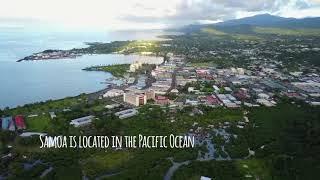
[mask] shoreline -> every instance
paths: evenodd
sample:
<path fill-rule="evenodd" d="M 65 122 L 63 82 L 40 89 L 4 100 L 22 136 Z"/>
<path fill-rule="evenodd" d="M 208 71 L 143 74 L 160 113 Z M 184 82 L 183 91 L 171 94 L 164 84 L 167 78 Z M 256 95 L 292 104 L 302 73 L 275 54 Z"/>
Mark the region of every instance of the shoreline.
<path fill-rule="evenodd" d="M 85 94 L 91 96 L 92 96 L 92 94 L 102 93 L 106 91 L 111 88 L 103 84 L 108 84 L 114 82 L 112 81 L 108 81 L 108 77 L 110 76 L 108 76 L 95 83 L 96 84 L 101 84 L 103 85 L 98 85 L 99 87 L 91 89 L 92 90 L 87 91 L 83 91 L 74 93 L 70 92 L 72 93 L 67 94 L 67 96 L 62 96 L 55 98 L 53 97 L 54 95 L 50 97 L 38 98 L 34 99 L 31 101 L 24 103 L 15 103 L 3 104 L 0 107 L 0 109 L 4 109 L 8 106 L 10 110 L 11 109 L 19 107 L 24 107 L 22 106 L 38 103 L 45 102 L 50 100 L 54 101 L 58 100 L 62 100 L 66 98 L 75 97 L 80 96 L 78 95 Z M 84 55 L 83 57 L 89 56 L 114 55 L 117 57 L 120 56 L 127 56 L 129 57 L 124 59 L 125 61 L 124 62 L 120 61 L 114 63 L 120 63 L 129 64 L 126 60 L 127 59 L 131 59 L 132 61 L 137 58 L 142 57 L 141 59 L 142 61 L 146 61 L 148 63 L 153 63 L 157 64 L 161 61 L 157 59 L 159 58 L 163 59 L 163 57 L 161 56 L 150 56 L 135 54 L 126 55 L 124 54 L 117 54 L 113 53 L 111 54 L 96 54 Z M 118 79 L 118 77 L 109 72 L 106 72 L 109 74 L 113 77 L 117 79 Z M 63 60 L 74 60 L 72 59 L 62 59 L 61 63 L 66 62 Z M 86 67 L 86 66 L 83 67 L 78 70 L 82 71 L 82 69 Z M 112 63 L 113 64 L 107 64 L 111 66 L 113 65 L 117 65 Z M 102 73 L 106 71 L 95 71 L 97 72 L 101 72 Z M 97 63 L 93 63 L 92 65 L 98 65 Z M 163 61 L 162 59 L 161 62 Z M 107 60 L 106 63 L 108 62 Z"/>

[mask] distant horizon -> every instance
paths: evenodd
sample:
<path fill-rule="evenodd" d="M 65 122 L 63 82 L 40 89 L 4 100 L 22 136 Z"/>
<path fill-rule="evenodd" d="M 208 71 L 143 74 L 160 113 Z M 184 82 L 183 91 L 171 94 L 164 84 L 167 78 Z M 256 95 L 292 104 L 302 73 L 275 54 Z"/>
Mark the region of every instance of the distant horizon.
<path fill-rule="evenodd" d="M 320 18 L 320 16 L 310 16 L 298 18 L 292 17 L 287 17 L 276 15 L 275 15 L 268 13 L 263 13 L 259 14 L 254 15 L 230 19 L 223 21 L 214 21 L 216 22 L 209 21 L 205 21 L 192 23 L 179 26 L 175 26 L 159 28 L 154 28 L 148 29 L 142 28 L 138 28 L 116 29 L 112 29 L 86 28 L 79 30 L 80 29 L 76 27 L 72 28 L 64 26 L 60 24 L 51 24 L 46 22 L 40 21 L 36 21 L 35 19 L 31 25 L 13 24 L 8 25 L 4 24 L 1 24 L 1 18 L 0 21 L 0 30 L 3 29 L 20 29 L 25 30 L 29 28 L 32 29 L 33 26 L 37 27 L 38 30 L 50 30 L 60 32 L 69 31 L 83 32 L 87 31 L 98 32 L 102 32 L 106 31 L 108 32 L 112 32 L 139 31 L 146 31 L 144 30 L 153 31 L 157 31 L 175 29 L 191 25 L 208 25 L 212 24 L 212 25 L 229 21 L 258 16 L 264 15 L 268 15 L 276 17 L 300 19 L 316 18 Z M 23 22 L 20 18 L 19 23 Z M 14 23 L 15 21 L 11 22 Z M 41 25 L 41 27 L 38 26 Z"/>
<path fill-rule="evenodd" d="M 263 14 L 269 14 L 284 17 L 300 18 L 315 17 L 320 17 L 320 0 L 286 0 L 282 1 L 276 0 L 257 0 L 249 2 L 242 2 L 231 0 L 165 0 L 161 1 L 143 0 L 132 0 L 128 1 L 122 0 L 112 0 L 108 1 L 96 0 L 91 1 L 77 0 L 58 0 L 54 1 L 46 0 L 30 0 L 26 1 L 12 0 L 4 0 L 0 8 L 0 28 L 12 28 L 17 27 L 26 28 L 34 26 L 41 26 L 58 27 L 62 29 L 73 29 L 120 30 L 165 29 L 169 28 L 180 27 L 191 24 L 212 24 L 220 22 Z"/>

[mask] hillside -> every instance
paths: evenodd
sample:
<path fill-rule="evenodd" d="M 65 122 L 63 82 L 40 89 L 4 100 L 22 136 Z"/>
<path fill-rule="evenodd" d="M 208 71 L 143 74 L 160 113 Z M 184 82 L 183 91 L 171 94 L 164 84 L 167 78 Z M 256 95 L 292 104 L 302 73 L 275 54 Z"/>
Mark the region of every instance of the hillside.
<path fill-rule="evenodd" d="M 219 23 L 214 24 L 198 25 L 190 25 L 183 28 L 182 27 L 182 31 L 186 33 L 207 33 L 213 35 L 241 34 L 262 35 L 270 34 L 275 35 L 302 36 L 300 35 L 316 36 L 320 36 L 320 18 L 303 18 L 305 19 L 286 18 L 280 17 L 267 14 L 263 14 L 244 18 L 231 20 Z M 218 33 L 211 33 L 213 32 L 220 32 Z"/>

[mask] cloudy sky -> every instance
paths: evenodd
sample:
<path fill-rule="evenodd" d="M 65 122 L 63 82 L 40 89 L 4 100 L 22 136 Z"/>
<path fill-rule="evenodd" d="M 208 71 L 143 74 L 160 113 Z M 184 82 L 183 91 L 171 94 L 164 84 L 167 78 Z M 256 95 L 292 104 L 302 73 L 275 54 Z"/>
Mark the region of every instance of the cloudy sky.
<path fill-rule="evenodd" d="M 0 27 L 7 26 L 27 26 L 39 23 L 54 24 L 70 28 L 124 29 L 156 29 L 184 25 L 192 23 L 211 23 L 249 16 L 257 14 L 268 13 L 285 17 L 296 17 L 296 18 L 320 16 L 320 0 L 248 0 L 244 1 L 240 0 L 0 0 L 1 4 L 0 9 Z"/>

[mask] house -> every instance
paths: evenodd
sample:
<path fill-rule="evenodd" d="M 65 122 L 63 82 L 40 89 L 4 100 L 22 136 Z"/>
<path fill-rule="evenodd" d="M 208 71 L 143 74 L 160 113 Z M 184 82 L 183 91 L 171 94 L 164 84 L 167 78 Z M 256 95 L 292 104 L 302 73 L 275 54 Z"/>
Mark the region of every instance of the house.
<path fill-rule="evenodd" d="M 71 119 L 70 125 L 73 125 L 75 127 L 79 127 L 91 124 L 91 123 L 94 118 L 94 116 L 90 115 L 91 116 L 87 116 L 80 118 L 72 120 Z"/>
<path fill-rule="evenodd" d="M 57 117 L 55 113 L 56 112 L 49 112 L 50 118 L 53 119 Z"/>
<path fill-rule="evenodd" d="M 106 105 L 105 108 L 109 109 L 113 109 L 121 106 L 119 105 L 121 104 L 109 104 L 111 105 Z"/>
<path fill-rule="evenodd" d="M 115 113 L 115 115 L 119 117 L 121 119 L 123 119 L 131 117 L 136 115 L 137 113 L 138 115 L 138 111 L 135 109 L 129 109 L 122 111 Z"/>
<path fill-rule="evenodd" d="M 25 121 L 23 116 L 22 115 L 18 115 L 16 116 L 15 117 L 15 123 L 18 130 L 25 129 L 26 129 Z"/>
<path fill-rule="evenodd" d="M 213 85 L 214 92 L 219 92 L 221 90 L 215 85 Z"/>
<path fill-rule="evenodd" d="M 171 104 L 170 103 L 170 101 L 167 97 L 163 96 L 156 96 L 155 101 L 156 104 L 165 105 Z"/>
<path fill-rule="evenodd" d="M 2 118 L 2 129 L 5 130 L 15 131 L 15 125 L 13 120 L 12 117 L 4 117 L 6 118 Z"/>
<path fill-rule="evenodd" d="M 180 92 L 176 89 L 173 89 L 172 88 L 171 93 L 175 93 L 176 94 Z"/>
<path fill-rule="evenodd" d="M 196 100 L 194 100 L 186 99 L 185 104 L 195 106 L 196 106 L 200 103 Z"/>
<path fill-rule="evenodd" d="M 219 99 L 214 95 L 209 95 L 211 96 L 207 96 L 206 99 L 206 104 L 209 105 L 220 105 L 221 104 L 221 100 L 220 102 Z"/>
<path fill-rule="evenodd" d="M 124 91 L 119 89 L 112 89 L 110 90 L 103 95 L 104 98 L 113 97 L 120 96 L 124 94 Z"/>
<path fill-rule="evenodd" d="M 230 92 L 232 92 L 232 89 L 229 87 L 224 87 L 225 91 Z"/>
<path fill-rule="evenodd" d="M 8 130 L 10 122 L 12 119 L 12 117 L 4 117 L 6 118 L 2 118 L 2 129 L 4 130 Z"/>
<path fill-rule="evenodd" d="M 259 93 L 258 96 L 260 99 L 269 99 L 270 97 L 270 96 L 264 93 Z"/>
<path fill-rule="evenodd" d="M 257 102 L 258 103 L 265 106 L 270 107 L 275 106 L 275 104 L 265 99 L 258 99 L 256 100 Z"/>

